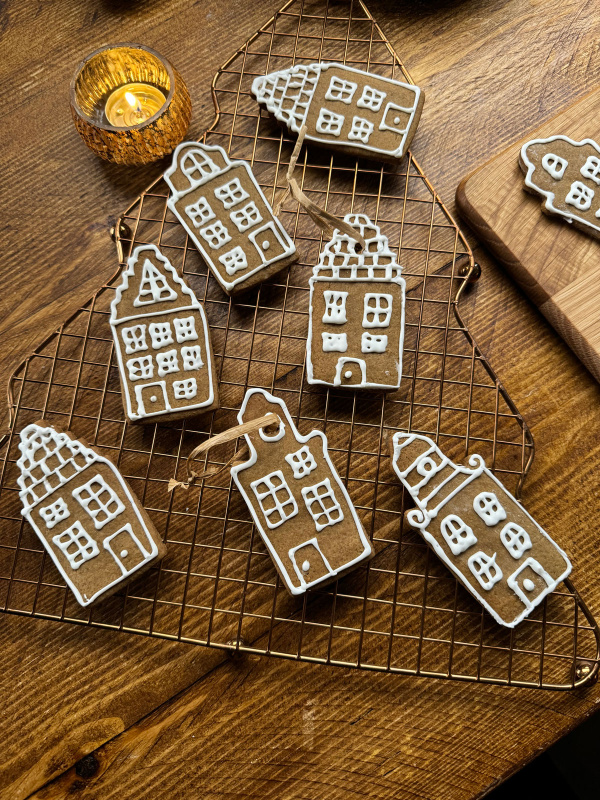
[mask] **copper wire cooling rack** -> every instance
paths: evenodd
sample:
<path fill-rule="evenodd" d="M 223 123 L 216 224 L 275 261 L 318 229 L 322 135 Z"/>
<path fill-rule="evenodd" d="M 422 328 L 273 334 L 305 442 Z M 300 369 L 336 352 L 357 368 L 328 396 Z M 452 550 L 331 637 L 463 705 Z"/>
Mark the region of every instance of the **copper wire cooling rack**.
<path fill-rule="evenodd" d="M 308 323 L 308 280 L 324 239 L 310 218 L 289 200 L 280 217 L 296 243 L 300 261 L 239 300 L 229 302 L 166 206 L 167 186 L 159 179 L 125 212 L 116 230 L 121 263 L 136 244 L 155 242 L 205 302 L 217 362 L 222 408 L 181 425 L 126 425 L 107 315 L 118 274 L 21 365 L 11 380 L 11 432 L 6 441 L 0 488 L 0 607 L 10 612 L 255 653 L 406 674 L 565 690 L 592 681 L 598 670 L 598 627 L 569 581 L 513 631 L 500 628 L 465 591 L 414 531 L 403 529 L 404 498 L 387 456 L 387 440 L 398 428 L 432 435 L 455 460 L 477 451 L 512 490 L 518 493 L 533 456 L 533 440 L 519 413 L 461 320 L 457 303 L 477 272 L 466 241 L 413 157 L 386 167 L 304 146 L 297 169 L 304 193 L 340 217 L 351 211 L 366 213 L 382 227 L 404 268 L 407 290 L 405 357 L 401 389 L 386 396 L 328 391 L 305 382 L 305 345 Z M 166 492 L 169 478 L 182 475 L 185 456 L 201 441 L 236 424 L 236 414 L 248 386 L 263 386 L 285 400 L 302 434 L 317 427 L 327 433 L 331 454 L 374 544 L 376 558 L 337 583 L 292 600 L 283 589 L 244 504 L 226 472 L 188 491 Z M 17 486 L 18 430 L 41 416 L 70 429 L 109 456 L 127 478 L 168 543 L 168 553 L 160 565 L 93 610 L 78 607 L 29 526 L 22 521 Z M 303 61 L 336 60 L 390 77 L 411 79 L 363 3 L 293 0 L 272 18 L 223 66 L 212 83 L 217 116 L 204 140 L 224 147 L 231 157 L 248 160 L 271 203 L 281 192 L 294 141 L 254 102 L 249 91 L 253 77 Z M 225 464 L 236 446 L 232 443 L 212 451 L 204 466 Z"/>

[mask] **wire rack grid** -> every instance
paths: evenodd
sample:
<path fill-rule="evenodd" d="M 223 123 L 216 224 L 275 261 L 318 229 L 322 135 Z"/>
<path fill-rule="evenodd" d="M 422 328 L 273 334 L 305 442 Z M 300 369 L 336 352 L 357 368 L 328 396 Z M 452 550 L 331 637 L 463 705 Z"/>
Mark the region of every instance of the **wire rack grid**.
<path fill-rule="evenodd" d="M 211 327 L 222 405 L 212 413 L 172 425 L 130 425 L 124 419 L 116 361 L 107 319 L 119 272 L 20 366 L 8 387 L 11 421 L 0 478 L 0 609 L 15 613 L 248 652 L 397 673 L 563 690 L 594 681 L 598 668 L 598 628 L 588 608 L 568 581 L 514 630 L 501 629 L 467 593 L 415 532 L 403 525 L 406 498 L 392 471 L 386 445 L 397 429 L 433 436 L 455 460 L 478 451 L 509 488 L 518 493 L 533 457 L 533 441 L 525 423 L 463 323 L 458 308 L 460 297 L 478 273 L 467 242 L 411 154 L 398 165 L 384 166 L 305 147 L 297 167 L 304 193 L 336 215 L 363 211 L 381 226 L 404 269 L 407 286 L 405 351 L 401 389 L 385 396 L 313 388 L 305 382 L 305 345 L 308 326 L 308 280 L 323 243 L 323 235 L 303 211 L 288 200 L 280 217 L 297 244 L 298 262 L 237 301 L 226 298 L 166 204 L 168 190 L 160 178 L 122 216 L 115 236 L 121 265 L 135 245 L 155 242 L 204 302 Z M 318 427 L 327 434 L 331 454 L 376 549 L 373 560 L 336 583 L 292 599 L 286 594 L 228 472 L 203 481 L 198 488 L 167 493 L 168 479 L 183 476 L 186 456 L 199 442 L 234 425 L 247 387 L 262 386 L 284 399 L 302 434 Z M 72 431 L 112 459 L 141 499 L 169 548 L 161 564 L 91 610 L 77 606 L 35 536 L 21 517 L 17 484 L 18 430 L 41 416 Z M 362 1 L 292 0 L 243 45 L 215 76 L 212 88 L 217 117 L 203 140 L 223 146 L 232 158 L 247 159 L 270 202 L 280 195 L 294 143 L 254 101 L 249 90 L 253 77 L 303 61 L 335 60 L 386 76 L 412 80 Z M 202 466 L 221 466 L 238 445 L 232 443 L 213 450 Z"/>

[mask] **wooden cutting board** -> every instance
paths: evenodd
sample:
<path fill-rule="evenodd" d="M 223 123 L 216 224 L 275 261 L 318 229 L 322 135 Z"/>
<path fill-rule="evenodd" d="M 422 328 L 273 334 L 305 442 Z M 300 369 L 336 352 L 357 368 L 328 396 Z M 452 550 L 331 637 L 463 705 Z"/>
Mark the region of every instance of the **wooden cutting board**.
<path fill-rule="evenodd" d="M 456 197 L 459 210 L 475 233 L 497 258 L 594 376 L 600 382 L 600 241 L 572 227 L 559 218 L 549 217 L 541 211 L 542 197 L 524 192 L 524 175 L 517 162 L 522 144 L 532 139 L 562 134 L 578 141 L 588 137 L 600 143 L 600 89 L 593 92 L 516 143 L 464 179 L 458 187 Z"/>

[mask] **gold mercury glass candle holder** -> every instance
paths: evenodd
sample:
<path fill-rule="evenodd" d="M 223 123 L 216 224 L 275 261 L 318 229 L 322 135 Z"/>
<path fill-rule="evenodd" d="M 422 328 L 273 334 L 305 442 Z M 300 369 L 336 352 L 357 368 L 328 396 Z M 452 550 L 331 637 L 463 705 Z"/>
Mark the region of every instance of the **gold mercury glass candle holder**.
<path fill-rule="evenodd" d="M 96 154 L 109 161 L 128 165 L 150 163 L 172 152 L 185 136 L 191 117 L 191 101 L 185 82 L 167 59 L 148 47 L 127 43 L 104 47 L 90 54 L 80 65 L 71 84 L 70 95 L 71 110 L 76 128 L 85 142 Z"/>

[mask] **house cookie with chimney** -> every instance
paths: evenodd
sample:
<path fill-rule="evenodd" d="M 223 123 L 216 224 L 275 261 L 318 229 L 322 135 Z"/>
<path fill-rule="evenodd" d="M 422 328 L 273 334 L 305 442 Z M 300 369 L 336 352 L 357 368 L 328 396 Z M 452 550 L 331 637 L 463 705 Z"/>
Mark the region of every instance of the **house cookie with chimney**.
<path fill-rule="evenodd" d="M 366 72 L 338 63 L 321 63 L 299 65 L 256 78 L 252 85 L 252 91 L 258 103 L 263 106 L 291 131 L 298 134 L 304 127 L 306 140 L 363 157 L 394 162 L 404 156 L 410 146 L 418 124 L 425 96 L 419 87 Z"/>
<path fill-rule="evenodd" d="M 171 191 L 167 205 L 181 223 L 223 290 L 230 295 L 245 291 L 275 274 L 296 260 L 296 247 L 273 211 L 247 163 L 241 160 L 231 161 L 222 147 L 184 141 L 174 152 L 172 166 L 165 172 L 164 178 Z"/>
<path fill-rule="evenodd" d="M 70 434 L 41 421 L 27 426 L 21 431 L 19 448 L 21 455 L 17 463 L 20 474 L 18 478 L 23 516 L 31 525 L 79 604 L 85 607 L 113 593 L 165 555 L 166 548 L 141 504 L 112 462 Z"/>
<path fill-rule="evenodd" d="M 545 198 L 541 211 L 561 218 L 568 223 L 595 237 L 600 238 L 600 146 L 591 139 L 575 141 L 564 135 L 557 135 L 548 138 L 529 141 L 522 147 L 519 162 L 525 174 L 525 189 L 531 193 L 540 195 Z"/>
<path fill-rule="evenodd" d="M 407 518 L 465 587 L 501 625 L 512 628 L 526 618 L 571 571 L 571 565 L 566 555 L 487 468 L 481 455 L 471 455 L 468 467 L 455 465 L 427 436 L 397 432 L 393 437 L 391 447 L 393 469 L 416 503 L 417 508 L 408 512 Z"/>
<path fill-rule="evenodd" d="M 155 245 L 141 245 L 134 250 L 111 305 L 110 324 L 114 341 L 126 415 L 129 420 L 140 422 L 157 422 L 187 417 L 218 407 L 217 379 L 208 325 L 204 309 L 193 292 Z"/>
<path fill-rule="evenodd" d="M 343 219 L 361 234 L 366 242 L 366 249 L 357 253 L 355 240 L 337 230 L 322 252 L 310 280 L 309 331 L 307 341 L 307 379 L 309 383 L 345 388 L 390 391 L 398 389 L 401 381 L 404 328 L 405 283 L 394 253 L 390 250 L 387 238 L 365 214 L 349 214 Z"/>
<path fill-rule="evenodd" d="M 328 454 L 327 439 L 323 433 L 315 430 L 304 436 L 299 433 L 284 402 L 261 389 L 249 389 L 237 418 L 241 424 L 271 412 L 279 416 L 279 423 L 244 435 L 251 455 L 249 459 L 231 470 L 232 477 L 247 504 L 253 519 L 286 589 L 293 595 L 303 594 L 309 588 L 335 580 L 372 556 L 374 551 L 350 498 Z"/>

